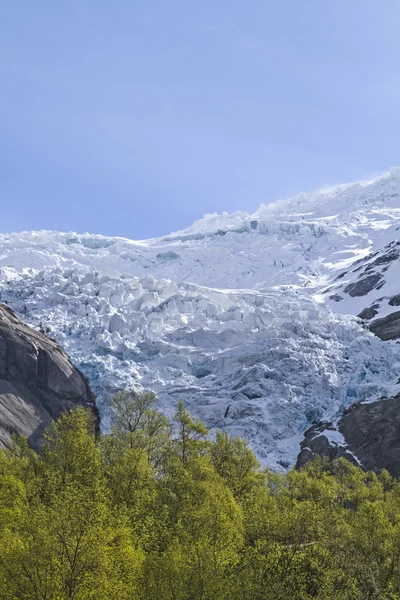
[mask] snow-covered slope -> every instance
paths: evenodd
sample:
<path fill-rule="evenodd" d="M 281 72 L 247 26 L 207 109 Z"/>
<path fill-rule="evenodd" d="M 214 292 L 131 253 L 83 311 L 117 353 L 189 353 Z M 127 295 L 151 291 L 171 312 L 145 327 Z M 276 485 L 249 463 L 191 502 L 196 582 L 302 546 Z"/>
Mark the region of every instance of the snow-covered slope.
<path fill-rule="evenodd" d="M 395 249 L 400 225 L 400 169 L 392 172 L 371 182 L 342 186 L 333 190 L 301 195 L 291 200 L 261 207 L 255 214 L 209 215 L 189 228 L 159 239 L 136 241 L 85 234 L 33 232 L 0 236 L 0 301 L 6 302 L 30 323 L 45 330 L 65 347 L 79 367 L 88 375 L 100 397 L 122 385 L 143 385 L 157 392 L 164 410 L 171 412 L 180 397 L 212 427 L 225 427 L 248 438 L 262 460 L 273 466 L 293 464 L 303 431 L 315 420 L 336 417 L 344 407 L 358 400 L 370 400 L 396 392 L 400 375 L 397 343 L 379 341 L 354 317 L 336 312 L 356 314 L 379 297 L 398 295 L 398 255 L 357 305 L 349 286 L 368 276 L 368 268 L 385 268 L 388 263 L 376 264 L 376 258 Z"/>
<path fill-rule="evenodd" d="M 263 206 L 252 216 L 244 212 L 228 215 L 208 215 L 185 230 L 157 239 L 138 241 L 92 235 L 77 235 L 73 233 L 35 232 L 0 236 L 0 266 L 14 266 L 19 270 L 26 267 L 41 268 L 74 264 L 91 266 L 100 270 L 108 267 L 140 277 L 149 273 L 158 278 L 168 277 L 174 281 L 186 281 L 217 288 L 259 288 L 274 285 L 318 286 L 328 282 L 338 269 L 347 267 L 354 261 L 385 245 L 397 236 L 396 228 L 400 223 L 400 169 L 394 169 L 387 175 L 370 182 L 342 186 L 333 190 L 301 195 L 291 200 Z"/>
<path fill-rule="evenodd" d="M 400 305 L 400 224 L 389 229 L 388 233 L 392 234 L 393 240 L 383 247 L 373 251 L 366 256 L 354 262 L 349 268 L 340 270 L 332 283 L 322 290 L 320 294 L 327 295 L 329 303 L 336 312 L 357 314 L 368 320 L 375 317 L 385 317 L 394 310 L 393 306 Z M 340 303 L 336 307 L 334 303 Z"/>

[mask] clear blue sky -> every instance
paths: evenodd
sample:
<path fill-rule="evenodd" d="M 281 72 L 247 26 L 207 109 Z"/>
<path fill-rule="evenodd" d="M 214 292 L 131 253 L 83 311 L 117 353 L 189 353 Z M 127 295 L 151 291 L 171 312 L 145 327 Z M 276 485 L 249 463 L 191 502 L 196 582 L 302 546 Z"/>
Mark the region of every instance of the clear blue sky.
<path fill-rule="evenodd" d="M 369 177 L 400 163 L 400 0 L 140 0 L 17 0 L 0 2 L 0 194 L 0 232 L 30 229 L 54 229 L 141 238 L 159 235 L 187 226 L 206 212 L 243 210 L 254 211 L 260 204 L 325 185 Z"/>

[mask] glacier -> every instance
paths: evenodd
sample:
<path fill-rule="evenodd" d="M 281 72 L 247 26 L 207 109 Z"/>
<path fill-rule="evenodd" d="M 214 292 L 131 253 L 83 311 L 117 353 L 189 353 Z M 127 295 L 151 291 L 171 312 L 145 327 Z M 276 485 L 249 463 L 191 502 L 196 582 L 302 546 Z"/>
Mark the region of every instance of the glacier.
<path fill-rule="evenodd" d="M 203 419 L 212 431 L 222 427 L 247 439 L 263 464 L 282 469 L 294 464 L 304 431 L 315 421 L 338 419 L 344 409 L 356 401 L 367 402 L 399 391 L 400 371 L 399 344 L 379 340 L 356 316 L 373 298 L 400 292 L 399 259 L 393 259 L 378 288 L 359 298 L 342 292 L 354 281 L 360 260 L 368 269 L 373 256 L 400 239 L 400 169 L 392 169 L 389 173 L 371 181 L 341 186 L 262 206 L 252 216 L 245 212 L 208 215 L 188 228 L 157 239 L 135 241 L 96 235 L 42 231 L 0 235 L 0 299 L 35 328 L 39 328 L 58 341 L 89 379 L 98 398 L 104 428 L 108 425 L 107 396 L 122 387 L 150 388 L 158 395 L 161 408 L 171 416 L 178 400 L 183 399 L 191 412 Z"/>

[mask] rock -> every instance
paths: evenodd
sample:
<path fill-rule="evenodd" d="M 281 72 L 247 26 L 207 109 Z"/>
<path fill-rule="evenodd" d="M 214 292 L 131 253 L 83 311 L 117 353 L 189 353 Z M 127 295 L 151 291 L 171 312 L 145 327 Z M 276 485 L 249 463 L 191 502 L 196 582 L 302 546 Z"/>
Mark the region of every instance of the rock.
<path fill-rule="evenodd" d="M 335 302 L 339 302 L 343 300 L 343 298 L 338 294 L 334 294 L 330 296 L 329 295 L 329 299 L 335 301 Z"/>
<path fill-rule="evenodd" d="M 390 298 L 389 302 L 387 303 L 391 306 L 400 306 L 400 294 L 399 294 Z"/>
<path fill-rule="evenodd" d="M 357 404 L 348 409 L 341 419 L 337 433 L 343 435 L 343 445 L 332 444 L 332 435 L 328 435 L 333 429 L 332 425 L 327 423 L 315 425 L 306 431 L 305 435 L 297 461 L 296 468 L 300 468 L 318 455 L 327 457 L 331 460 L 342 456 L 356 464 L 360 464 L 364 469 L 379 472 L 385 468 L 394 477 L 400 477 L 400 394 L 392 398 L 383 398 L 373 403 Z"/>
<path fill-rule="evenodd" d="M 93 394 L 84 376 L 73 366 L 68 357 L 54 341 L 29 327 L 8 308 L 0 304 L 0 447 L 9 447 L 12 433 L 23 434 L 27 436 L 30 445 L 35 448 L 40 446 L 44 429 L 64 411 L 80 405 L 89 407 L 93 410 L 98 423 L 98 415 Z"/>
<path fill-rule="evenodd" d="M 326 457 L 332 460 L 344 457 L 354 464 L 359 465 L 357 459 L 345 444 L 335 441 L 335 436 L 338 432 L 331 423 L 318 423 L 307 430 L 304 435 L 304 439 L 301 443 L 301 450 L 298 456 L 295 468 L 299 469 L 312 460 L 317 456 Z"/>
<path fill-rule="evenodd" d="M 378 309 L 380 305 L 374 305 L 372 306 L 364 309 L 357 315 L 360 319 L 365 320 L 370 320 L 374 318 L 378 313 L 377 307 Z"/>
<path fill-rule="evenodd" d="M 385 317 L 374 320 L 369 326 L 370 330 L 381 339 L 385 341 L 392 340 L 400 338 L 400 311 L 396 311 L 391 313 Z"/>
<path fill-rule="evenodd" d="M 349 447 L 362 463 L 365 469 L 378 472 L 382 469 L 386 469 L 395 477 L 400 476 L 400 393 L 397 396 L 389 399 L 383 398 L 373 403 L 352 406 L 343 417 L 339 427 Z"/>
<path fill-rule="evenodd" d="M 379 273 L 375 273 L 360 280 L 350 284 L 345 287 L 344 292 L 349 294 L 351 297 L 362 296 L 367 294 L 374 289 L 378 289 L 378 282 L 379 284 L 383 276 Z"/>

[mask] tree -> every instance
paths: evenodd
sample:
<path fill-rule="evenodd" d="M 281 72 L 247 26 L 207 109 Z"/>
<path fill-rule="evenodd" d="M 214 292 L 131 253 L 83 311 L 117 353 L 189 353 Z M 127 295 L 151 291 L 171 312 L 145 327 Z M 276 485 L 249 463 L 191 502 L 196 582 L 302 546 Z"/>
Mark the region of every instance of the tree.
<path fill-rule="evenodd" d="M 245 441 L 237 437 L 231 437 L 225 432 L 217 431 L 215 443 L 211 446 L 211 454 L 212 462 L 216 470 L 226 481 L 235 496 L 243 501 L 247 495 L 251 494 L 253 488 L 260 486 L 265 484 L 265 475 L 260 472 L 260 466 L 254 454 Z"/>
<path fill-rule="evenodd" d="M 152 464 L 157 465 L 166 446 L 170 441 L 171 425 L 167 417 L 155 409 L 156 397 L 153 392 L 137 392 L 133 390 L 119 392 L 110 399 L 112 438 L 114 445 L 118 444 L 126 447 L 143 449 L 148 454 L 149 460 Z"/>
<path fill-rule="evenodd" d="M 80 409 L 63 414 L 46 432 L 43 447 L 39 454 L 29 448 L 25 437 L 15 439 L 11 450 L 0 450 L 0 600 L 177 600 L 400 600 L 400 483 L 385 472 L 376 477 L 342 459 L 337 461 L 315 460 L 300 471 L 277 473 L 261 469 L 246 442 L 218 432 L 215 441 L 207 439 L 207 427 L 190 416 L 182 402 L 178 404 L 174 425 L 155 409 L 155 395 L 124 393 L 115 398 L 112 434 L 96 435 L 90 413 Z"/>
<path fill-rule="evenodd" d="M 179 400 L 174 418 L 178 428 L 177 436 L 175 440 L 179 450 L 179 455 L 181 460 L 184 465 L 187 465 L 190 456 L 200 453 L 210 446 L 204 439 L 209 431 L 200 420 L 193 419 L 186 409 L 185 404 Z"/>
<path fill-rule="evenodd" d="M 142 552 L 131 545 L 131 531 L 123 516 L 118 515 L 110 504 L 101 465 L 100 457 L 89 415 L 82 408 L 62 415 L 56 423 L 51 424 L 46 434 L 42 454 L 39 458 L 40 466 L 37 470 L 35 486 L 31 486 L 29 496 L 18 512 L 14 504 L 12 523 L 4 530 L 0 540 L 0 576 L 4 581 L 4 598 L 46 600 L 80 600 L 114 598 L 130 598 L 137 588 L 142 560 Z M 21 489 L 21 481 L 14 486 Z"/>

